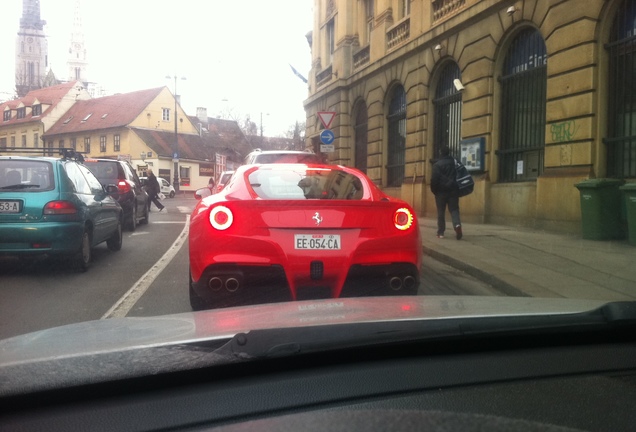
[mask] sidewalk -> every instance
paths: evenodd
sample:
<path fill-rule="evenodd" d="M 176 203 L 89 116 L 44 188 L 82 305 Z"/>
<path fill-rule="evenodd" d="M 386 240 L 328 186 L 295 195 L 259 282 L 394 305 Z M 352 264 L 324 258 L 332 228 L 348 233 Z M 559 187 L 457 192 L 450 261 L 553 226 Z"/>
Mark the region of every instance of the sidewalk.
<path fill-rule="evenodd" d="M 486 224 L 463 224 L 463 238 L 458 242 L 448 221 L 444 240 L 436 238 L 436 220 L 431 218 L 419 218 L 424 254 L 461 270 L 489 284 L 507 296 L 555 297 L 612 300 L 636 300 L 636 247 L 629 244 L 626 240 L 616 241 L 602 241 L 584 240 L 579 235 L 559 234 L 525 228 Z M 422 271 L 426 272 L 425 264 Z"/>

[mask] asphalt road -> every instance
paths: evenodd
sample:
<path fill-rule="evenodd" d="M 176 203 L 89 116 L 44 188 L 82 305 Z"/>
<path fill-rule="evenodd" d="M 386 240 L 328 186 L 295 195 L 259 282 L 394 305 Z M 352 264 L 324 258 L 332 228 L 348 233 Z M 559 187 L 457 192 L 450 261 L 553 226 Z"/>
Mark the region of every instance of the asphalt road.
<path fill-rule="evenodd" d="M 149 224 L 139 226 L 135 232 L 125 231 L 122 251 L 110 252 L 104 243 L 93 250 L 93 263 L 87 272 L 79 273 L 66 267 L 64 263 L 46 259 L 26 264 L 16 259 L 0 258 L 0 339 L 52 327 L 83 321 L 129 316 L 152 316 L 191 311 L 188 296 L 188 284 L 187 219 L 195 203 L 193 198 L 178 197 L 164 200 L 166 209 L 160 213 L 153 207 Z M 458 270 L 425 256 L 419 293 L 423 295 L 503 295 L 491 287 Z"/>

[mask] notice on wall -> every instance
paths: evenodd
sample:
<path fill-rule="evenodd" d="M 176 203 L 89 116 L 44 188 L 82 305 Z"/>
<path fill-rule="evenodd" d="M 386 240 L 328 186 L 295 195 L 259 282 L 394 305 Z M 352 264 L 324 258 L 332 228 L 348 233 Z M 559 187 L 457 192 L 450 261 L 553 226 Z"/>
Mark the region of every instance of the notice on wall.
<path fill-rule="evenodd" d="M 519 175 L 523 175 L 524 173 L 524 165 L 523 160 L 519 160 L 518 162 L 517 160 L 517 167 L 516 174 Z"/>

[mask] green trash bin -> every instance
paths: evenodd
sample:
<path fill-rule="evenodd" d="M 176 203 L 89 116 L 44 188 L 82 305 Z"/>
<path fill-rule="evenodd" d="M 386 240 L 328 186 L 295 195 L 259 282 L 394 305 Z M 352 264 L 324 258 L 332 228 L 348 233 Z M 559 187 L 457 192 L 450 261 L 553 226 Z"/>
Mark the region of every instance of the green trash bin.
<path fill-rule="evenodd" d="M 624 202 L 626 213 L 628 237 L 628 242 L 633 245 L 636 245 L 636 183 L 628 183 L 623 186 L 619 188 L 623 193 Z"/>
<path fill-rule="evenodd" d="M 580 192 L 580 196 L 582 227 L 582 234 L 584 239 L 595 240 L 603 240 L 620 239 L 625 237 L 625 233 L 621 221 L 621 192 L 618 188 L 623 184 L 623 180 L 613 179 L 588 179 L 574 185 Z"/>

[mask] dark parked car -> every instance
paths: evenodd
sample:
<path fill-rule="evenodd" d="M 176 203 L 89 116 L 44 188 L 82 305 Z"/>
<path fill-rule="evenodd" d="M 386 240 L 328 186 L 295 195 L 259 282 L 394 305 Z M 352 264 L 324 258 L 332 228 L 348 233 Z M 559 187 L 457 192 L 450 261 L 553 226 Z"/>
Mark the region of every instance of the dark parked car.
<path fill-rule="evenodd" d="M 149 219 L 149 199 L 147 194 L 144 189 L 140 180 L 130 163 L 124 160 L 86 158 L 84 162 L 87 167 L 91 170 L 102 184 L 115 184 L 119 190 L 112 195 L 122 207 L 124 214 L 124 219 L 129 229 L 133 232 L 136 228 L 138 223 L 143 224 L 147 224 Z"/>
<path fill-rule="evenodd" d="M 91 261 L 91 249 L 104 241 L 112 252 L 120 250 L 122 243 L 122 208 L 111 195 L 118 189 L 113 183 L 102 186 L 98 180 L 81 162 L 81 158 L 65 157 L 61 158 L 16 156 L 1 156 L 0 161 L 0 255 L 26 258 L 40 256 L 67 257 L 70 264 L 85 272 Z"/>

